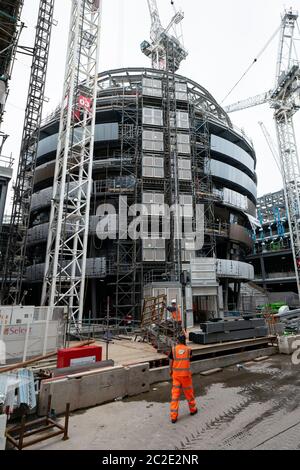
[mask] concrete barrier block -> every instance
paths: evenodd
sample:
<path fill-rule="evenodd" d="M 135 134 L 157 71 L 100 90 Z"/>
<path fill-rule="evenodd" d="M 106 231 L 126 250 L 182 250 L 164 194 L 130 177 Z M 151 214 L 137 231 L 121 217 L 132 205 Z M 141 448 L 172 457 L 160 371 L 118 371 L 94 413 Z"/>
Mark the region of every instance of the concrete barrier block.
<path fill-rule="evenodd" d="M 143 364 L 139 364 L 126 367 L 127 377 L 127 396 L 133 396 L 137 395 L 141 393 L 148 392 L 150 389 L 149 372 L 149 363 L 145 363 Z"/>
<path fill-rule="evenodd" d="M 126 396 L 126 388 L 127 383 L 126 376 L 126 370 L 122 367 L 121 367 L 91 375 L 87 375 L 81 379 L 73 379 L 73 381 L 77 383 L 79 388 L 79 408 L 85 408 L 114 400 L 114 399 Z"/>
<path fill-rule="evenodd" d="M 169 381 L 170 379 L 170 370 L 169 366 L 163 366 L 165 367 L 161 367 L 152 369 L 149 370 L 149 376 L 150 384 L 158 383 L 160 382 Z"/>
<path fill-rule="evenodd" d="M 78 409 L 76 407 L 79 400 L 79 396 L 78 389 L 66 378 L 62 378 L 64 379 L 53 381 L 42 381 L 41 384 L 39 396 L 38 414 L 42 416 L 46 415 L 47 411 L 49 394 L 52 397 L 51 402 L 51 409 L 54 409 L 56 413 L 63 413 L 65 409 L 67 403 L 70 403 L 70 410 Z"/>
<path fill-rule="evenodd" d="M 51 407 L 58 414 L 64 413 L 65 409 L 66 403 L 70 403 L 70 407 L 71 411 L 89 407 L 112 401 L 116 398 L 127 396 L 127 372 L 123 366 L 115 367 L 72 375 L 59 380 L 57 379 L 42 381 L 41 386 L 39 400 L 39 407 L 38 411 L 40 415 L 46 415 L 49 393 L 52 397 L 52 402 Z"/>

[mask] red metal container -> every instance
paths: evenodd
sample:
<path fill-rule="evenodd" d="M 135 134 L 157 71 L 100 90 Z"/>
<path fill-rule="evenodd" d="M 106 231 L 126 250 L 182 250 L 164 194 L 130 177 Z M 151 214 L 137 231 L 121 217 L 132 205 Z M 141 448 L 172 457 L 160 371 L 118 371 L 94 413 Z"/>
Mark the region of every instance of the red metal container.
<path fill-rule="evenodd" d="M 57 355 L 57 367 L 60 368 L 70 367 L 70 366 L 91 364 L 102 360 L 102 347 L 97 345 L 88 345 L 90 346 L 79 347 L 77 348 L 59 349 Z"/>

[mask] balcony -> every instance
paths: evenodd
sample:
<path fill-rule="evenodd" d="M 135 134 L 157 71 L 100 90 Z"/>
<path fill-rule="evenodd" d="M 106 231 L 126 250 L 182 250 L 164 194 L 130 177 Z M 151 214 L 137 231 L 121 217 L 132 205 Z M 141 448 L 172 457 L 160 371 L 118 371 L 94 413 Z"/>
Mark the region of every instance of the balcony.
<path fill-rule="evenodd" d="M 100 258 L 88 258 L 86 264 L 86 278 L 102 278 L 106 276 L 106 260 L 105 256 Z M 28 267 L 26 271 L 26 280 L 30 282 L 41 282 L 43 281 L 45 265 L 44 262 L 40 264 L 36 264 Z M 79 272 L 76 274 L 79 275 Z"/>
<path fill-rule="evenodd" d="M 255 282 L 259 282 L 260 283 L 264 282 L 268 283 L 285 282 L 283 283 L 290 282 L 294 282 L 296 279 L 295 272 L 293 271 L 287 271 L 285 272 L 270 272 L 266 274 L 265 280 L 263 279 L 261 274 L 255 276 Z"/>
<path fill-rule="evenodd" d="M 223 277 L 227 278 L 236 279 L 247 281 L 254 281 L 254 267 L 250 264 L 238 261 L 217 259 L 217 276 L 221 278 Z"/>

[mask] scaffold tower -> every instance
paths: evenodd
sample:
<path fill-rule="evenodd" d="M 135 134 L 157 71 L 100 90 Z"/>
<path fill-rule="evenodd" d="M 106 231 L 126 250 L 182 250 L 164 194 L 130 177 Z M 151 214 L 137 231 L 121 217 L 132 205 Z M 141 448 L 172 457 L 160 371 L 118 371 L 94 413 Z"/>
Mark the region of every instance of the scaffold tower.
<path fill-rule="evenodd" d="M 42 297 L 42 304 L 51 307 L 63 305 L 69 309 L 70 318 L 78 325 L 82 319 L 85 293 L 85 279 L 92 179 L 97 89 L 97 80 L 100 40 L 101 12 L 102 2 L 98 0 L 73 0 L 72 4 L 66 66 L 60 122 L 50 219 Z"/>
<path fill-rule="evenodd" d="M 3 304 L 19 304 L 22 294 L 22 286 L 26 261 L 26 247 L 28 230 L 30 218 L 30 211 L 36 163 L 40 129 L 44 99 L 47 69 L 53 18 L 54 0 L 41 0 L 39 7 L 33 55 L 23 130 L 21 149 L 14 191 L 13 202 L 8 241 L 1 292 Z"/>

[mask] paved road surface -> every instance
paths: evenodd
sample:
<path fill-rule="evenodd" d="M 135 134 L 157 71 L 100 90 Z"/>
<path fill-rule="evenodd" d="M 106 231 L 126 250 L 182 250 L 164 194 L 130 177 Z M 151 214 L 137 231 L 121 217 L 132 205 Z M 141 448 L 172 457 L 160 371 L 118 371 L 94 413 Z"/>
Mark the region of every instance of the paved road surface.
<path fill-rule="evenodd" d="M 254 362 L 239 370 L 237 366 L 230 367 L 221 372 L 209 377 L 194 377 L 199 413 L 193 417 L 189 416 L 186 403 L 180 402 L 180 417 L 176 425 L 169 422 L 169 406 L 170 386 L 168 382 L 152 386 L 150 392 L 137 398 L 119 401 L 72 414 L 70 422 L 70 440 L 63 442 L 58 438 L 36 445 L 35 449 L 148 449 L 159 450 L 176 449 L 189 450 L 212 449 L 300 449 L 300 366 L 293 366 L 290 357 L 277 355 L 259 363 Z"/>

